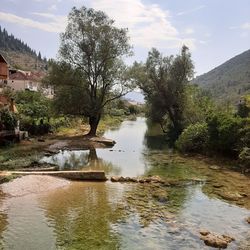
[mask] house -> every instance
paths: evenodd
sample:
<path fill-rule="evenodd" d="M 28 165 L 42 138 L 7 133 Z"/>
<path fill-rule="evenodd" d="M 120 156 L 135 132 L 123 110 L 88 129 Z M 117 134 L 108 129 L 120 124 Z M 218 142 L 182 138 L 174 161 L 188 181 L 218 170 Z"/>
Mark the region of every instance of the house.
<path fill-rule="evenodd" d="M 1 85 L 0 87 L 8 82 L 7 81 L 7 80 L 9 76 L 9 71 L 8 64 L 6 60 L 2 54 L 0 54 L 0 85 Z"/>
<path fill-rule="evenodd" d="M 0 55 L 0 94 L 3 89 L 7 87 L 14 91 L 21 91 L 25 90 L 34 91 L 41 91 L 45 96 L 49 98 L 53 98 L 54 94 L 54 91 L 52 87 L 43 87 L 42 80 L 45 76 L 45 72 L 33 71 L 26 71 L 14 69 L 10 68 L 7 62 L 7 61 L 1 53 Z"/>
<path fill-rule="evenodd" d="M 35 73 L 28 71 L 23 71 L 19 70 L 9 75 L 9 78 L 7 82 L 7 86 L 11 88 L 12 90 L 17 91 L 25 90 L 38 91 L 41 85 L 41 81 L 43 76 L 39 73 Z"/>
<path fill-rule="evenodd" d="M 36 72 L 17 70 L 11 70 L 11 75 L 10 73 L 9 78 L 7 81 L 7 85 L 5 85 L 14 91 L 30 90 L 28 91 L 41 91 L 47 97 L 52 98 L 54 94 L 53 89 L 50 87 L 45 88 L 42 84 L 42 80 L 45 75 L 45 73 L 41 72 Z"/>

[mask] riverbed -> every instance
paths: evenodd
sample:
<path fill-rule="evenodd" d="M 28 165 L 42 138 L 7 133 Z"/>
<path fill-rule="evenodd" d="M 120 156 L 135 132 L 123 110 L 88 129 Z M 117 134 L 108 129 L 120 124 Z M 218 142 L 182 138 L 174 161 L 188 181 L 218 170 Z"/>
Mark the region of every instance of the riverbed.
<path fill-rule="evenodd" d="M 196 159 L 177 155 L 168 148 L 164 137 L 160 134 L 158 129 L 147 125 L 145 118 L 138 118 L 134 121 L 124 121 L 118 128 L 106 131 L 104 137 L 114 139 L 117 143 L 113 148 L 82 150 L 62 150 L 50 156 L 44 156 L 39 159 L 40 163 L 48 163 L 58 165 L 59 170 L 72 170 L 76 169 L 91 170 L 104 170 L 107 176 L 117 175 L 126 177 L 151 176 L 157 175 L 173 184 L 165 187 L 147 184 L 100 182 L 73 182 L 51 177 L 23 177 L 3 185 L 0 189 L 0 249 L 174 249 L 210 249 L 200 239 L 199 231 L 205 229 L 215 233 L 228 235 L 237 239 L 228 245 L 228 249 L 249 249 L 250 226 L 245 219 L 250 216 L 250 178 L 230 170 L 222 165 L 216 165 L 206 162 L 202 159 Z M 46 182 L 53 183 L 46 186 Z"/>

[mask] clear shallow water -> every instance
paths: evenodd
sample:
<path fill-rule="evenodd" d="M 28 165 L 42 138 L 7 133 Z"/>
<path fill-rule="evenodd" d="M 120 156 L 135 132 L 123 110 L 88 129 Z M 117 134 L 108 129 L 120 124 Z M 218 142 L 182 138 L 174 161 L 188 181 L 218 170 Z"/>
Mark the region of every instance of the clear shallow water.
<path fill-rule="evenodd" d="M 20 197 L 11 197 L 0 193 L 0 249 L 174 249 L 209 249 L 199 238 L 199 229 L 206 229 L 221 234 L 227 234 L 236 238 L 236 242 L 229 245 L 228 249 L 236 249 L 246 237 L 250 229 L 244 219 L 250 215 L 250 211 L 211 196 L 207 189 L 207 185 L 186 185 L 178 187 L 167 187 L 168 202 L 159 202 L 152 197 L 154 190 L 149 186 L 133 184 L 82 182 L 71 182 L 66 187 L 40 194 L 31 194 Z M 153 131 L 148 131 L 144 118 L 140 118 L 135 121 L 125 121 L 117 130 L 107 131 L 105 137 L 114 139 L 117 143 L 113 149 L 99 149 L 95 151 L 65 151 L 51 157 L 46 157 L 41 160 L 58 164 L 60 168 L 70 169 L 74 168 L 87 169 L 104 169 L 106 173 L 110 175 L 117 174 L 125 176 L 135 176 L 145 174 L 155 174 L 175 180 L 198 178 L 205 179 L 212 176 L 214 172 L 199 165 L 191 164 L 188 160 L 184 161 L 173 156 L 165 146 L 162 138 Z M 235 178 L 232 174 L 231 179 Z"/>

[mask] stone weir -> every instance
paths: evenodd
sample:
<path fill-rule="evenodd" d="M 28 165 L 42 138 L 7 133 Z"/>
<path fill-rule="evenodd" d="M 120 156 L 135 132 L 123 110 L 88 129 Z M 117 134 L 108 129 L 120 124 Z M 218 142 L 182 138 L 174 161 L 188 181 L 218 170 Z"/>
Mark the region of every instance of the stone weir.
<path fill-rule="evenodd" d="M 10 171 L 8 172 L 4 172 L 8 175 L 46 175 L 64 178 L 72 180 L 76 180 L 95 181 L 105 181 L 108 179 L 107 178 L 104 171 L 37 171 L 33 172 L 25 171 Z"/>

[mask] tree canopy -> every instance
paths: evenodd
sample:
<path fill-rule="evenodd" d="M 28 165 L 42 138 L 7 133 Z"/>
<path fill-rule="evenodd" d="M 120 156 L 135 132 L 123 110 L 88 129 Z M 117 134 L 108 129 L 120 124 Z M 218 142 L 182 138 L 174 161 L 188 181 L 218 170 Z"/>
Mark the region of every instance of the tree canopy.
<path fill-rule="evenodd" d="M 180 54 L 176 56 L 163 56 L 158 50 L 154 48 L 148 53 L 148 57 L 146 63 L 134 63 L 132 71 L 132 76 L 137 85 L 142 89 L 149 107 L 149 115 L 152 119 L 154 121 L 159 123 L 165 132 L 164 126 L 168 121 L 168 125 L 172 130 L 176 139 L 183 129 L 183 113 L 185 100 L 184 89 L 189 80 L 193 75 L 193 64 L 191 59 L 191 55 L 187 47 L 183 46 Z"/>
<path fill-rule="evenodd" d="M 53 62 L 49 74 L 48 81 L 55 86 L 56 101 L 62 112 L 82 115 L 89 118 L 89 123 L 91 128 L 89 134 L 95 135 L 104 107 L 108 103 L 124 95 L 130 90 L 131 86 L 127 72 L 127 68 L 123 62 L 124 57 L 131 55 L 132 51 L 127 34 L 127 29 L 120 29 L 114 26 L 114 21 L 107 16 L 104 12 L 84 7 L 78 9 L 74 7 L 68 17 L 68 24 L 64 33 L 61 34 L 61 44 L 59 52 L 60 58 L 59 62 Z"/>

